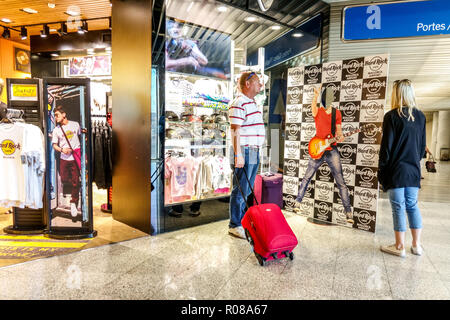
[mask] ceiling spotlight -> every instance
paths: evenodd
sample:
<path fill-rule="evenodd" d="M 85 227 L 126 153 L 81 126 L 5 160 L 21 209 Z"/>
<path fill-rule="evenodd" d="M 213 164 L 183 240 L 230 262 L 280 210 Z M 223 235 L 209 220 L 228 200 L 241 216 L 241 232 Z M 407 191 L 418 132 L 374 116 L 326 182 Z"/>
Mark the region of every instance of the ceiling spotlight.
<path fill-rule="evenodd" d="M 298 33 L 293 33 L 292 36 L 298 38 L 303 37 L 303 33 L 297 32 Z"/>
<path fill-rule="evenodd" d="M 48 6 L 48 7 L 53 9 L 54 7 L 55 9 L 55 3 L 50 3 L 49 1 Z"/>
<path fill-rule="evenodd" d="M 7 18 L 2 18 L 0 21 L 4 22 L 5 23 L 9 24 L 13 21 Z"/>
<path fill-rule="evenodd" d="M 43 28 L 40 33 L 40 35 L 42 38 L 46 38 L 49 34 L 50 31 L 48 25 L 45 24 L 43 27 Z"/>
<path fill-rule="evenodd" d="M 30 8 L 21 8 L 23 9 L 19 9 L 22 11 L 30 14 L 34 14 L 38 13 L 38 11 Z"/>
<path fill-rule="evenodd" d="M 78 27 L 78 31 L 76 31 L 80 34 L 83 34 L 88 32 L 88 23 L 86 21 L 82 21 L 82 25 Z"/>
<path fill-rule="evenodd" d="M 56 52 L 50 54 L 52 55 L 50 56 L 55 57 L 59 57 L 60 55 Z"/>
<path fill-rule="evenodd" d="M 57 31 L 60 36 L 62 36 L 67 35 L 68 31 L 67 30 L 67 25 L 64 21 L 62 24 L 61 22 L 61 28 Z"/>
<path fill-rule="evenodd" d="M 257 20 L 256 17 L 253 17 L 251 16 L 244 19 L 246 22 L 255 22 Z"/>
<path fill-rule="evenodd" d="M 26 27 L 21 27 L 21 30 L 20 35 L 22 40 L 26 40 L 28 37 L 28 33 Z"/>
<path fill-rule="evenodd" d="M 10 30 L 8 28 L 4 27 L 4 30 L 2 36 L 3 38 L 8 39 L 10 38 Z"/>
<path fill-rule="evenodd" d="M 225 6 L 220 6 L 216 9 L 220 12 L 225 12 L 229 9 Z"/>
<path fill-rule="evenodd" d="M 80 12 L 78 11 L 72 10 L 68 10 L 64 12 L 66 15 L 75 16 L 80 16 Z"/>
<path fill-rule="evenodd" d="M 271 29 L 274 30 L 280 30 L 281 28 L 281 26 L 277 25 L 271 26 Z"/>

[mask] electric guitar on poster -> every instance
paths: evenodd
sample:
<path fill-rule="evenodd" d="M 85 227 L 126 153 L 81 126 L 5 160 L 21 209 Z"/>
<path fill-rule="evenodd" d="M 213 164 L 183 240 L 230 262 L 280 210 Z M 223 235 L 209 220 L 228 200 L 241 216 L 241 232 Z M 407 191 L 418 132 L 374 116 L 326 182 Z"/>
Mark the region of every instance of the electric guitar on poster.
<path fill-rule="evenodd" d="M 316 160 L 321 158 L 326 150 L 332 150 L 331 145 L 336 142 L 337 142 L 337 138 L 330 135 L 329 134 L 325 140 L 316 136 L 311 139 L 308 146 L 308 150 L 309 154 L 312 158 Z M 366 132 L 376 130 L 372 126 L 364 125 L 362 127 L 344 134 L 343 136 L 344 138 L 360 132 L 362 131 Z"/>

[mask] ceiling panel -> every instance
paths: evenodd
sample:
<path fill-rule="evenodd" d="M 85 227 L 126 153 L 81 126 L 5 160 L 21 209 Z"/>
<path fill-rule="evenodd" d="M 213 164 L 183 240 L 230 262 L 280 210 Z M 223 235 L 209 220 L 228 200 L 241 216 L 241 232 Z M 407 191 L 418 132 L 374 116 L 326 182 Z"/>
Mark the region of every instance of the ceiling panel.
<path fill-rule="evenodd" d="M 12 23 L 5 23 L 0 21 L 0 26 L 12 27 L 20 30 L 20 26 L 27 25 L 64 21 L 73 23 L 68 24 L 69 33 L 76 31 L 76 25 L 74 22 L 76 18 L 63 13 L 69 10 L 80 12 L 79 19 L 87 19 L 105 17 L 111 17 L 111 7 L 110 0 L 18 0 L 0 0 L 0 19 L 5 18 L 12 20 Z M 107 19 L 99 20 L 88 21 L 90 30 L 109 29 L 109 22 Z M 42 26 L 28 27 L 28 35 L 39 35 Z M 29 44 L 29 40 L 24 41 L 20 40 L 19 33 L 11 30 L 11 39 L 20 42 Z M 26 7 L 39 11 L 35 14 L 30 14 L 19 10 Z M 59 24 L 55 25 L 49 24 L 50 28 L 59 29 Z M 49 3 L 55 4 L 54 8 L 49 7 Z"/>

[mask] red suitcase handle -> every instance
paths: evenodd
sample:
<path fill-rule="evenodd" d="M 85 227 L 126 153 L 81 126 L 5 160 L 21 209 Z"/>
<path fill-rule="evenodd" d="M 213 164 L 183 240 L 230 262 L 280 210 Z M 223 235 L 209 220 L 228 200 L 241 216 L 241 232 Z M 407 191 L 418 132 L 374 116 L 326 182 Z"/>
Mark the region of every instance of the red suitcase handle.
<path fill-rule="evenodd" d="M 255 201 L 258 206 L 259 204 L 257 200 L 252 187 L 245 169 L 245 167 L 242 167 L 244 173 L 248 182 L 250 189 L 253 195 Z M 237 176 L 236 171 L 236 167 L 233 171 L 233 175 L 235 176 L 238 187 L 242 196 L 244 200 L 246 199 L 240 185 L 239 181 L 240 181 Z M 249 208 L 246 200 L 245 203 L 248 211 Z"/>

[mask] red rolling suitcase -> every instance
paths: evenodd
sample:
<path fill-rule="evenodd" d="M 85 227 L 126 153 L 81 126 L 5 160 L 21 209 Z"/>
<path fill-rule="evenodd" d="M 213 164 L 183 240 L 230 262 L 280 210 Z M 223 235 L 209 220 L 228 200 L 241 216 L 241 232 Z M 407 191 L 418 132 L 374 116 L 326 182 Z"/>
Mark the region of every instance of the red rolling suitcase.
<path fill-rule="evenodd" d="M 267 261 L 289 257 L 293 261 L 294 255 L 292 251 L 298 244 L 298 240 L 287 222 L 279 206 L 271 203 L 261 204 L 257 204 L 249 208 L 247 205 L 247 210 L 241 222 L 246 234 L 247 239 L 252 247 L 256 257 L 260 265 L 264 266 Z M 245 200 L 238 178 L 236 177 L 239 189 Z M 243 170 L 248 182 L 248 177 L 244 168 Z M 250 190 L 253 192 L 249 181 Z M 234 174 L 236 174 L 234 169 Z"/>

